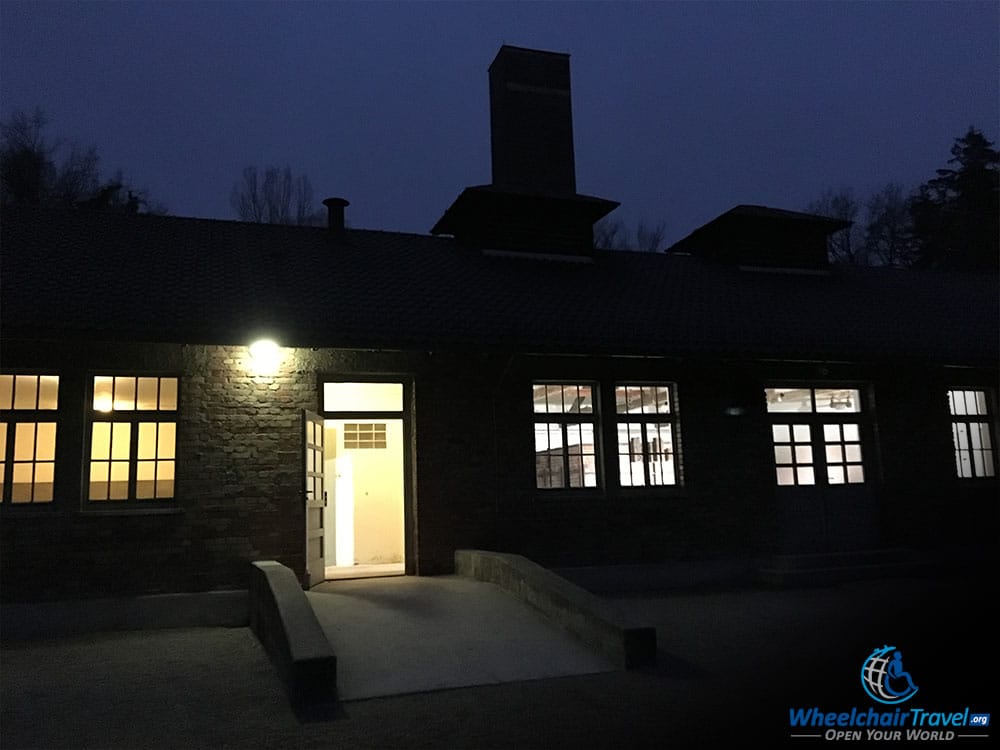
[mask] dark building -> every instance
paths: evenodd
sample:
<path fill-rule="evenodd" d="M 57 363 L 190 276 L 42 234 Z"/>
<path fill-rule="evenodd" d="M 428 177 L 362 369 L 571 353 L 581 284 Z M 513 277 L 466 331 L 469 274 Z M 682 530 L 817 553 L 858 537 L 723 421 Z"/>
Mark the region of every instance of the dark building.
<path fill-rule="evenodd" d="M 424 575 L 451 572 L 457 547 L 520 552 L 547 566 L 758 558 L 782 553 L 841 552 L 895 548 L 960 551 L 997 543 L 998 294 L 996 276 L 830 266 L 824 250 L 827 236 L 845 225 L 830 219 L 757 206 L 737 206 L 663 254 L 594 249 L 592 225 L 618 204 L 576 193 L 568 56 L 504 46 L 490 68 L 493 182 L 464 189 L 426 236 L 344 228 L 344 200 L 330 199 L 328 229 L 91 211 L 8 210 L 3 214 L 0 316 L 0 428 L 3 598 L 14 601 L 245 588 L 250 560 L 277 559 L 311 584 L 346 567 Z"/>

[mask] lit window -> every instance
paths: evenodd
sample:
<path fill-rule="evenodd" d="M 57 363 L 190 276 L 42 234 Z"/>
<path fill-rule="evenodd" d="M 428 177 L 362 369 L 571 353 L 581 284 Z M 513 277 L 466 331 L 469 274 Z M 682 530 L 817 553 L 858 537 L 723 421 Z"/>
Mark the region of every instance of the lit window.
<path fill-rule="evenodd" d="M 88 497 L 92 501 L 153 500 L 173 498 L 175 490 L 176 424 L 178 378 L 172 377 L 96 376 L 93 383 Z"/>
<path fill-rule="evenodd" d="M 58 408 L 58 375 L 0 374 L 0 489 L 0 499 L 5 504 L 34 504 L 51 503 L 54 498 L 55 456 L 57 424 L 54 413 Z"/>
<path fill-rule="evenodd" d="M 674 417 L 671 407 L 670 385 L 664 384 L 639 385 L 624 384 L 615 386 L 619 477 L 621 487 L 675 485 L 677 480 L 674 458 L 676 453 Z"/>
<path fill-rule="evenodd" d="M 989 400 L 984 390 L 949 390 L 948 395 L 956 469 L 958 478 L 990 478 L 995 476 L 996 464 L 994 442 L 991 432 L 991 418 Z"/>
<path fill-rule="evenodd" d="M 386 423 L 344 423 L 344 449 L 383 449 L 387 447 L 386 428 Z"/>
<path fill-rule="evenodd" d="M 860 391 L 848 388 L 765 388 L 765 397 L 768 413 L 773 414 L 771 427 L 776 483 L 780 486 L 813 485 L 824 483 L 830 485 L 858 484 L 865 482 L 865 471 L 862 456 L 861 435 L 862 431 Z M 837 415 L 846 413 L 858 415 L 847 421 Z M 793 412 L 795 417 L 781 416 Z"/>
<path fill-rule="evenodd" d="M 543 489 L 598 487 L 596 435 L 596 417 L 593 386 L 588 384 L 533 384 L 536 486 Z"/>

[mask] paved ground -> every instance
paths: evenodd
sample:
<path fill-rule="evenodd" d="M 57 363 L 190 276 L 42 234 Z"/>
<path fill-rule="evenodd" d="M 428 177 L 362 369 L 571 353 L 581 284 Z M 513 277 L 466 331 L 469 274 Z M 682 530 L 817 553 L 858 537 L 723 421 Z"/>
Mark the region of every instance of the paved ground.
<path fill-rule="evenodd" d="M 860 687 L 860 665 L 873 647 L 887 643 L 905 651 L 907 668 L 919 685 L 924 709 L 995 711 L 997 670 L 995 606 L 996 588 L 991 571 L 982 577 L 922 578 L 862 582 L 793 591 L 710 591 L 628 599 L 621 602 L 633 615 L 657 625 L 661 658 L 655 668 L 522 681 L 346 702 L 337 717 L 304 721 L 289 709 L 278 677 L 249 629 L 193 629 L 137 633 L 111 633 L 55 640 L 4 644 L 0 654 L 0 748 L 22 748 L 180 748 L 456 748 L 652 748 L 819 747 L 822 739 L 789 739 L 788 708 L 798 706 L 838 710 L 872 706 Z M 990 740 L 958 738 L 948 746 L 987 747 Z"/>
<path fill-rule="evenodd" d="M 337 656 L 338 694 L 343 701 L 451 688 L 612 671 L 616 666 L 512 596 L 493 584 L 453 575 L 434 577 L 397 577 L 326 582 L 306 593 Z"/>

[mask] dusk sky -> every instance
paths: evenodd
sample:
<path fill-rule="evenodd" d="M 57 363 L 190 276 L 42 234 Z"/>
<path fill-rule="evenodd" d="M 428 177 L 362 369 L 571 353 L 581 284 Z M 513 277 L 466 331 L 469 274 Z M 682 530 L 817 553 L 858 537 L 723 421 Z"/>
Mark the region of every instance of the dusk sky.
<path fill-rule="evenodd" d="M 318 202 L 327 195 L 348 198 L 351 227 L 426 233 L 465 186 L 491 182 L 487 69 L 502 43 L 570 53 L 578 191 L 622 202 L 615 213 L 629 224 L 665 222 L 668 244 L 739 203 L 800 210 L 825 189 L 849 185 L 862 197 L 890 180 L 912 189 L 944 167 L 953 141 L 973 125 L 996 143 L 1000 118 L 1000 2 L 986 2 L 274 2 L 0 2 L 0 8 L 0 113 L 5 119 L 16 109 L 42 108 L 51 118 L 48 135 L 98 147 L 104 177 L 118 169 L 175 215 L 235 219 L 228 196 L 244 165 L 286 164 L 310 178 Z"/>

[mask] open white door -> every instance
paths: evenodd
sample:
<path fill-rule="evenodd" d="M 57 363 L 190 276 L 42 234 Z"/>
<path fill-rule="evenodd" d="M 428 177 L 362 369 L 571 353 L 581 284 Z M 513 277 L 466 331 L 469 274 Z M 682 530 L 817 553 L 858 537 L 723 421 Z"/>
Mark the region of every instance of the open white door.
<path fill-rule="evenodd" d="M 307 586 L 311 587 L 325 581 L 325 547 L 324 510 L 326 503 L 326 494 L 324 484 L 324 419 L 318 415 L 308 411 L 303 411 L 304 462 L 304 491 L 306 522 L 306 558 Z"/>

